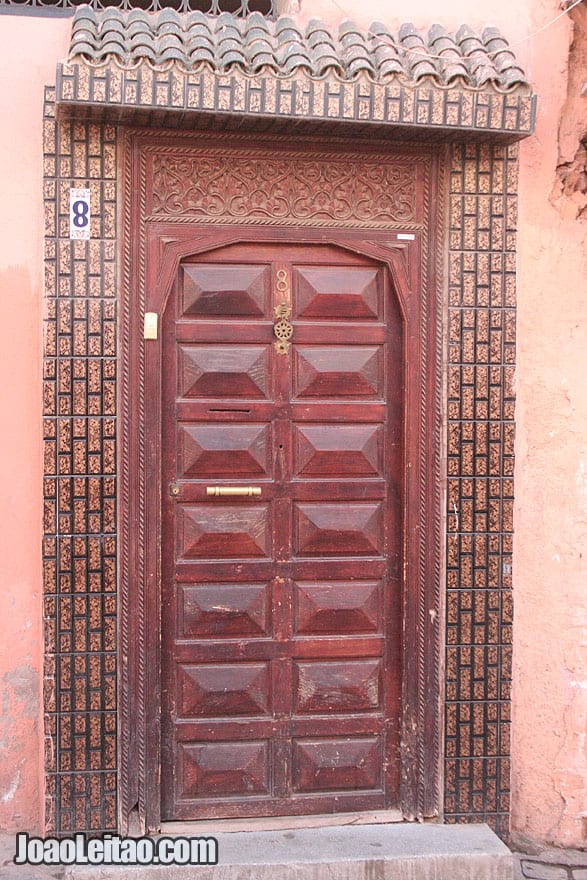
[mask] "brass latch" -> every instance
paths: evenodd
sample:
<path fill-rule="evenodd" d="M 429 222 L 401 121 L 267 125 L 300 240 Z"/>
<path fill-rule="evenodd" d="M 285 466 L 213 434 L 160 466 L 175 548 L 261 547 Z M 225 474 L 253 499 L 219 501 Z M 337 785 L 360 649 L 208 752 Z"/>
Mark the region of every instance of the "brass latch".
<path fill-rule="evenodd" d="M 257 496 L 261 495 L 261 487 L 242 487 L 220 486 L 208 486 L 205 493 L 209 496 Z"/>
<path fill-rule="evenodd" d="M 290 340 L 293 334 L 293 328 L 288 319 L 291 315 L 291 309 L 286 303 L 282 303 L 275 307 L 275 315 L 278 320 L 274 325 L 274 334 L 276 337 L 275 348 L 278 354 L 287 354 L 290 346 Z"/>

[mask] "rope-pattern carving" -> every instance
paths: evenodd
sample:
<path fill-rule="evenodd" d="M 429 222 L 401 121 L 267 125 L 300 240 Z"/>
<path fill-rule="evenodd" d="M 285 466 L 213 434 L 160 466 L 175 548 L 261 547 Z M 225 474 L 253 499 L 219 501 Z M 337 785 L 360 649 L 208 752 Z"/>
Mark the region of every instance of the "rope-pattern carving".
<path fill-rule="evenodd" d="M 131 570 L 129 553 L 131 524 L 129 504 L 122 505 L 121 524 L 120 609 L 121 619 L 119 628 L 122 657 L 120 672 L 120 685 L 121 693 L 119 699 L 123 732 L 131 724 L 131 706 L 130 701 L 131 685 L 128 665 L 130 616 L 129 612 L 130 594 L 130 584 L 129 579 Z M 130 436 L 130 421 L 131 405 L 130 401 L 131 377 L 130 351 L 129 346 L 122 346 L 121 394 L 122 398 L 122 429 L 119 441 L 122 447 L 122 464 L 120 478 L 122 497 L 126 499 L 130 498 L 130 451 L 128 447 Z M 127 822 L 131 806 L 129 792 L 129 775 L 127 771 L 130 762 L 129 747 L 129 737 L 122 735 L 120 749 L 122 770 L 119 790 L 120 804 L 123 823 Z M 131 275 L 132 262 L 130 248 L 124 248 L 122 272 L 122 296 L 121 321 L 123 332 L 128 333 L 131 312 L 130 297 Z M 123 207 L 124 229 L 130 231 L 132 216 L 130 199 L 126 198 Z M 129 190 L 131 171 L 131 154 L 128 150 L 125 155 L 124 169 L 125 189 Z M 128 829 L 124 826 L 122 831 L 126 833 Z"/>
<path fill-rule="evenodd" d="M 417 812 L 419 820 L 425 816 L 425 768 L 426 692 L 427 688 L 426 673 L 427 622 L 426 591 L 428 572 L 427 546 L 428 506 L 430 502 L 430 494 L 427 446 L 429 433 L 428 398 L 428 347 L 426 337 L 429 325 L 429 274 L 428 270 L 429 250 L 428 235 L 423 235 L 422 240 L 422 283 L 421 312 L 422 342 L 420 352 L 420 429 L 419 448 L 420 526 L 418 536 L 418 621 L 419 636 L 418 645 L 418 738 Z M 431 203 L 429 166 L 427 167 L 424 190 L 424 214 L 426 228 L 429 224 Z"/>
<path fill-rule="evenodd" d="M 448 163 L 444 162 L 440 169 L 437 185 L 437 225 L 439 233 L 436 239 L 435 267 L 436 271 L 437 303 L 438 313 L 436 323 L 436 376 L 441 377 L 444 357 L 443 344 L 443 316 L 448 313 L 443 299 L 445 264 L 444 233 L 447 221 L 446 211 L 449 173 Z M 441 636 L 442 632 L 441 623 L 443 619 L 441 578 L 442 574 L 442 553 L 441 518 L 435 516 L 433 520 L 434 572 L 434 655 L 440 658 L 443 648 Z M 432 488 L 434 508 L 440 515 L 442 504 L 441 479 L 441 454 L 446 447 L 442 435 L 443 387 L 439 380 L 434 393 L 434 409 L 435 415 L 434 432 L 433 483 Z M 439 778 L 435 776 L 427 782 L 430 789 L 429 801 L 440 802 Z M 440 714 L 436 710 L 433 714 L 434 720 L 434 743 L 439 752 L 436 757 L 440 762 Z M 433 668 L 429 673 L 433 678 L 433 692 L 440 695 L 440 667 L 435 663 Z"/>
<path fill-rule="evenodd" d="M 138 463 L 139 473 L 138 500 L 139 506 L 138 529 L 138 548 L 145 549 L 145 527 L 146 513 L 145 509 L 146 487 L 145 458 L 146 454 L 145 443 L 145 357 L 144 340 L 140 339 L 138 355 Z M 142 828 L 145 828 L 146 797 L 145 792 L 147 769 L 146 722 L 139 723 L 138 740 L 139 785 L 139 816 Z M 146 629 L 146 577 L 144 552 L 138 552 L 136 562 L 140 601 L 138 612 L 139 645 L 145 645 Z M 146 237 L 142 229 L 139 238 L 139 255 L 138 313 L 141 317 L 145 313 Z M 141 719 L 145 719 L 146 711 L 146 652 L 138 650 L 138 708 Z M 140 170 L 140 217 L 144 217 L 145 209 L 145 190 L 146 168 L 145 157 L 141 155 Z"/>
<path fill-rule="evenodd" d="M 192 225 L 203 224 L 207 226 L 224 225 L 229 225 L 285 227 L 292 226 L 288 219 L 274 220 L 269 217 L 263 219 L 259 218 L 246 218 L 241 220 L 237 218 L 210 218 L 203 216 L 201 217 L 165 217 L 165 222 L 180 226 L 188 224 Z M 321 220 L 313 218 L 297 222 L 296 226 L 316 228 L 339 228 L 400 230 L 405 229 L 406 224 L 392 221 L 376 223 L 366 221 L 362 222 L 350 219 L 346 221 Z M 410 229 L 421 232 L 425 227 L 420 223 L 410 222 Z M 160 216 L 150 215 L 145 218 L 145 222 L 157 222 L 161 220 Z"/>

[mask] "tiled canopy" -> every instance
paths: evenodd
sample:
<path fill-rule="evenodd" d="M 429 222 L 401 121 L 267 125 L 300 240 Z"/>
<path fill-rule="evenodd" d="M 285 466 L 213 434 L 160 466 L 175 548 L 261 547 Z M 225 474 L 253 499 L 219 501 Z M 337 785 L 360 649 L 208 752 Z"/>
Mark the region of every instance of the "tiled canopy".
<path fill-rule="evenodd" d="M 227 13 L 211 17 L 198 12 L 181 14 L 170 8 L 154 14 L 136 8 L 129 13 L 113 8 L 97 11 L 85 5 L 76 10 L 68 62 L 60 66 L 58 81 L 58 105 L 96 116 L 96 107 L 111 118 L 146 121 L 145 111 L 174 110 L 181 114 L 172 125 L 199 125 L 193 114 L 229 114 L 242 120 L 263 117 L 337 123 L 377 124 L 401 129 L 412 128 L 491 133 L 500 140 L 516 140 L 532 132 L 535 105 L 530 84 L 503 36 L 493 27 L 486 27 L 480 36 L 464 25 L 452 36 L 440 25 L 433 25 L 425 36 L 408 22 L 395 35 L 384 23 L 374 22 L 366 32 L 346 20 L 334 36 L 321 21 L 312 20 L 304 28 L 287 16 L 272 22 L 257 12 L 243 19 Z"/>
<path fill-rule="evenodd" d="M 395 36 L 384 23 L 374 22 L 366 34 L 349 20 L 340 25 L 337 37 L 331 34 L 320 20 L 313 20 L 302 30 L 291 18 L 283 17 L 273 23 L 257 12 L 244 19 L 225 13 L 215 18 L 198 12 L 181 15 L 171 8 L 152 15 L 137 8 L 128 14 L 114 8 L 99 13 L 87 6 L 79 9 L 74 20 L 69 59 L 82 57 L 96 65 L 115 58 L 123 65 L 132 65 L 145 59 L 158 66 L 172 61 L 191 71 L 204 63 L 219 74 L 232 67 L 248 75 L 255 75 L 263 71 L 284 77 L 302 69 L 313 79 L 333 72 L 346 82 L 364 74 L 376 81 L 389 81 L 396 77 L 415 86 L 430 76 L 435 84 L 442 86 L 461 85 L 476 89 L 492 85 L 498 90 L 509 91 L 529 84 L 506 41 L 495 27 L 486 27 L 480 37 L 465 25 L 453 36 L 436 23 L 424 37 L 411 23 L 403 24 Z"/>

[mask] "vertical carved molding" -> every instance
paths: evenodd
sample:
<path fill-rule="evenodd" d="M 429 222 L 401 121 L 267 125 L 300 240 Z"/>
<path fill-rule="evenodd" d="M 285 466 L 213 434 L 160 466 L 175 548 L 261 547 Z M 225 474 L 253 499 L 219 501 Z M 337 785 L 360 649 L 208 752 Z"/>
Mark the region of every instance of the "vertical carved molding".
<path fill-rule="evenodd" d="M 443 365 L 446 359 L 444 347 L 444 324 L 448 306 L 445 280 L 447 276 L 446 262 L 447 258 L 444 235 L 446 229 L 449 185 L 449 153 L 446 148 L 439 165 L 435 199 L 436 213 L 435 225 L 437 232 L 434 242 L 434 261 L 437 317 L 434 325 L 435 341 L 435 373 L 437 380 L 433 390 L 434 424 L 433 439 L 432 488 L 433 506 L 435 510 L 442 511 L 444 502 L 444 476 L 442 464 L 446 457 L 446 442 L 444 423 L 444 378 Z M 442 796 L 443 771 L 441 754 L 444 695 L 444 629 L 445 625 L 444 602 L 444 535 L 441 515 L 432 519 L 434 556 L 434 595 L 433 608 L 436 616 L 434 620 L 427 618 L 427 624 L 433 632 L 434 656 L 428 658 L 429 676 L 437 702 L 433 716 L 434 733 L 433 737 L 437 753 L 434 757 L 436 772 L 430 773 L 428 809 L 434 803 L 443 813 Z"/>
<path fill-rule="evenodd" d="M 132 657 L 129 645 L 130 619 L 130 558 L 131 536 L 130 509 L 128 502 L 131 496 L 131 433 L 130 420 L 132 408 L 131 403 L 131 353 L 129 345 L 121 345 L 119 351 L 121 370 L 120 399 L 121 403 L 120 466 L 121 503 L 119 507 L 120 538 L 119 569 L 119 643 L 120 647 L 118 675 L 119 687 L 119 714 L 121 725 L 118 741 L 119 765 L 119 822 L 122 833 L 127 835 L 130 811 L 138 799 L 138 795 L 133 797 L 134 775 L 131 770 L 130 753 L 131 749 L 130 732 L 133 714 L 132 709 Z M 123 338 L 129 338 L 131 309 L 130 296 L 133 258 L 131 242 L 128 237 L 124 242 L 122 268 L 121 327 Z M 129 237 L 132 226 L 131 200 L 127 197 L 131 188 L 133 161 L 132 151 L 125 144 L 123 169 L 125 197 L 123 201 L 123 234 Z"/>

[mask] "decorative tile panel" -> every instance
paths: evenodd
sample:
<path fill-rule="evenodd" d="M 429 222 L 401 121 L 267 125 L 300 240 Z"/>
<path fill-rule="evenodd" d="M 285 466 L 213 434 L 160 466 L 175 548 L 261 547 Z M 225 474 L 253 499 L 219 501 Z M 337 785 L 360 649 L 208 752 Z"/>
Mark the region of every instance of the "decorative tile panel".
<path fill-rule="evenodd" d="M 512 548 L 514 405 L 513 368 L 515 361 L 515 270 L 517 147 L 468 145 L 452 148 L 449 235 L 448 383 L 447 632 L 445 812 L 448 821 L 485 821 L 504 836 L 508 831 L 512 612 L 511 574 Z"/>
<path fill-rule="evenodd" d="M 44 580 L 45 590 L 45 706 L 47 830 L 64 834 L 76 830 L 103 832 L 116 826 L 117 716 L 116 673 L 116 526 L 116 197 L 115 128 L 68 122 L 57 126 L 54 118 L 54 89 L 47 89 L 44 120 L 45 220 L 45 294 L 46 298 L 44 390 L 45 436 Z M 90 188 L 92 206 L 91 241 L 69 240 L 69 187 Z"/>

